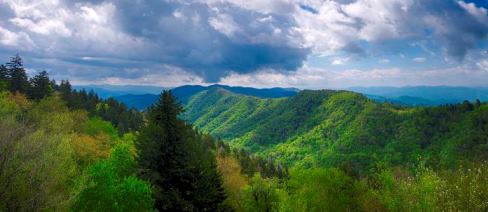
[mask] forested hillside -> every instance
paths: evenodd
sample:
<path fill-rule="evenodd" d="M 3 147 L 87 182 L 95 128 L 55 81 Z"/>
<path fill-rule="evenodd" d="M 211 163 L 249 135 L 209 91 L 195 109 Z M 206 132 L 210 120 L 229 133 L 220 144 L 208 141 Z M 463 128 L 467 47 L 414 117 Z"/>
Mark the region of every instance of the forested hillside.
<path fill-rule="evenodd" d="M 316 91 L 306 90 L 293 97 L 277 99 L 263 99 L 235 94 L 223 89 L 218 88 L 199 93 L 191 98 L 186 108 L 185 118 L 203 131 L 228 141 L 235 147 L 241 147 L 262 155 L 270 156 L 291 166 L 310 167 L 347 167 L 361 175 L 380 163 L 385 163 L 392 166 L 403 165 L 414 166 L 423 161 L 434 167 L 454 167 L 464 161 L 478 161 L 487 159 L 486 150 L 488 139 L 488 104 L 479 102 L 421 108 L 405 107 L 384 103 L 377 103 L 359 94 L 353 92 L 322 90 Z"/>
<path fill-rule="evenodd" d="M 484 181 L 488 180 L 486 146 L 488 142 L 488 104 L 477 101 L 436 107 L 406 107 L 373 101 L 360 94 L 347 91 L 305 90 L 292 97 L 273 99 L 265 99 L 235 94 L 220 87 L 195 94 L 189 100 L 183 117 L 204 132 L 222 139 L 235 150 L 232 154 L 241 168 L 241 172 L 250 178 L 241 197 L 232 193 L 231 198 L 241 204 L 249 204 L 257 211 L 407 211 L 486 210 L 488 206 L 485 202 L 488 189 Z M 242 180 L 228 172 L 223 172 L 225 185 L 243 184 Z M 266 164 L 251 158 L 264 158 L 278 165 L 270 170 Z M 262 175 L 249 174 L 249 164 L 257 164 L 256 168 Z M 243 149 L 261 157 L 241 157 Z M 253 195 L 258 198 L 253 204 L 246 200 L 246 195 Z M 228 158 L 223 165 L 236 169 Z M 260 203 L 260 197 L 267 200 Z"/>

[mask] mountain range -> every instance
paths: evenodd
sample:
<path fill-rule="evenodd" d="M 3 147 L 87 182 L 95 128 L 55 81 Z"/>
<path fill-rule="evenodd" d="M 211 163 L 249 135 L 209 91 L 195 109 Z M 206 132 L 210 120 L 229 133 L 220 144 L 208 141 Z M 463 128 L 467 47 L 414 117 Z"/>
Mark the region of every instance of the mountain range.
<path fill-rule="evenodd" d="M 222 88 L 234 93 L 239 94 L 263 98 L 277 98 L 295 96 L 300 90 L 296 88 L 267 88 L 263 89 L 248 87 L 236 87 L 216 84 L 211 86 L 191 85 L 186 85 L 174 88 L 170 88 L 151 86 L 124 86 L 100 85 L 72 86 L 76 89 L 94 90 L 101 98 L 107 98 L 112 97 L 124 103 L 130 107 L 133 107 L 139 110 L 144 110 L 158 99 L 157 95 L 164 89 L 171 89 L 173 94 L 185 105 L 189 98 L 199 92 L 216 87 Z M 488 101 L 488 88 L 482 87 L 459 87 L 437 86 L 412 86 L 410 87 L 354 87 L 343 89 L 363 94 L 368 98 L 380 102 L 387 102 L 400 105 L 409 106 L 435 106 L 439 105 L 460 103 L 466 100 L 473 102 L 477 99 L 481 101 Z"/>
<path fill-rule="evenodd" d="M 106 98 L 119 96 L 126 95 L 138 95 L 153 94 L 158 95 L 164 89 L 170 89 L 170 88 L 154 86 L 148 86 L 128 85 L 75 85 L 72 87 L 76 90 L 81 90 L 83 89 L 87 91 L 91 91 L 92 90 L 98 94 L 98 96 L 105 99 Z"/>
<path fill-rule="evenodd" d="M 462 87 L 440 86 L 408 86 L 406 87 L 353 87 L 346 89 L 348 90 L 364 94 L 371 98 L 379 101 L 396 103 L 415 106 L 420 105 L 437 105 L 457 103 L 461 102 L 465 100 L 474 101 L 478 99 L 481 101 L 488 101 L 488 87 Z"/>
<path fill-rule="evenodd" d="M 188 103 L 189 98 L 198 93 L 207 90 L 215 88 L 221 88 L 237 94 L 239 94 L 263 98 L 274 98 L 289 97 L 294 95 L 300 90 L 292 88 L 266 88 L 262 89 L 247 87 L 234 87 L 223 85 L 216 84 L 209 86 L 191 85 L 187 85 L 174 88 L 171 89 L 173 95 L 177 97 L 179 101 L 180 101 L 184 104 Z M 157 101 L 159 95 L 153 94 L 124 94 L 126 95 L 114 96 L 114 98 L 122 102 L 131 107 L 141 110 L 145 109 L 152 104 Z"/>

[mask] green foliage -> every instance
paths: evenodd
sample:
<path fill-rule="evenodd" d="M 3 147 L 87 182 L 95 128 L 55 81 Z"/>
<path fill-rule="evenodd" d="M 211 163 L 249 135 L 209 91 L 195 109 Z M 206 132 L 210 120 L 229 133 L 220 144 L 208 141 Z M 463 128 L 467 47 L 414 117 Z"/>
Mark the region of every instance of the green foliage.
<path fill-rule="evenodd" d="M 3 79 L 0 79 L 0 92 L 3 91 L 7 91 L 8 89 L 8 81 Z"/>
<path fill-rule="evenodd" d="M 13 115 L 18 113 L 20 109 L 19 108 L 15 103 L 15 102 L 9 100 L 9 93 L 5 92 L 0 92 L 0 117 L 4 117 L 9 115 Z"/>
<path fill-rule="evenodd" d="M 46 71 L 42 71 L 37 74 L 37 75 L 30 79 L 30 85 L 31 85 L 30 89 L 28 93 L 30 98 L 35 100 L 39 100 L 47 96 L 50 96 L 54 91 L 54 83 L 51 82 Z"/>
<path fill-rule="evenodd" d="M 488 204 L 487 200 L 488 192 L 488 168 L 488 164 L 484 163 L 480 164 L 470 165 L 466 167 L 461 167 L 454 171 L 447 171 L 441 174 L 442 178 L 442 183 L 438 188 L 438 192 L 436 193 L 437 203 L 437 210 L 442 211 L 484 211 L 488 210 Z"/>
<path fill-rule="evenodd" d="M 284 203 L 283 209 L 287 211 L 352 211 L 359 208 L 359 196 L 365 192 L 354 179 L 348 176 L 343 172 L 337 169 L 312 169 L 308 170 L 294 170 L 286 184 L 287 186 L 287 192 L 290 194 L 288 198 Z"/>
<path fill-rule="evenodd" d="M 251 180 L 250 185 L 244 189 L 244 211 L 265 211 L 269 212 L 274 211 L 279 211 L 281 199 L 279 192 L 277 188 L 277 182 L 271 179 L 262 179 L 259 174 L 254 176 Z"/>
<path fill-rule="evenodd" d="M 83 111 L 72 111 L 68 109 L 63 101 L 56 95 L 45 97 L 36 102 L 30 102 L 21 94 L 11 94 L 3 92 L 0 95 L 0 169 L 0 211 L 36 211 L 40 210 L 65 211 L 76 201 L 81 211 L 86 204 L 72 197 L 73 194 L 99 192 L 100 188 L 93 189 L 94 183 L 98 180 L 105 181 L 110 184 L 108 191 L 112 192 L 108 199 L 123 202 L 112 206 L 117 210 L 122 211 L 138 210 L 153 210 L 152 189 L 149 184 L 135 177 L 135 162 L 133 158 L 135 151 L 133 145 L 134 135 L 129 134 L 124 136 L 114 148 L 109 159 L 95 162 L 105 157 L 103 152 L 105 148 L 110 148 L 118 137 L 118 131 L 108 122 L 94 118 L 87 121 L 87 113 Z M 78 189 L 75 182 L 91 182 L 86 184 L 80 183 L 88 190 Z M 94 201 L 87 195 L 81 195 L 88 201 Z M 93 136 L 83 134 L 86 128 Z M 127 201 L 125 197 L 132 197 L 135 202 Z M 85 176 L 80 174 L 86 168 Z M 112 144 L 108 144 L 106 140 L 111 140 Z M 94 164 L 87 168 L 87 164 Z M 107 135 L 111 135 L 111 139 Z"/>
<path fill-rule="evenodd" d="M 145 179 L 149 180 L 155 187 L 156 201 L 155 205 L 158 210 L 187 211 L 214 211 L 218 209 L 225 198 L 220 175 L 217 171 L 215 157 L 210 151 L 205 141 L 206 137 L 202 136 L 193 130 L 191 126 L 186 124 L 177 117 L 182 112 L 182 108 L 169 91 L 164 91 L 160 96 L 159 102 L 154 105 L 150 110 L 148 115 L 149 121 L 147 125 L 141 131 L 137 139 L 138 159 L 139 166 L 141 167 L 141 176 Z"/>
<path fill-rule="evenodd" d="M 76 198 L 72 207 L 72 211 L 152 211 L 153 202 L 152 195 L 152 189 L 148 183 L 139 179 L 133 175 L 135 172 L 135 162 L 128 145 L 121 144 L 114 147 L 108 159 L 99 161 L 87 168 L 85 175 L 81 184 L 82 189 L 75 196 Z"/>
<path fill-rule="evenodd" d="M 72 179 L 77 176 L 78 168 L 73 157 L 73 154 L 69 139 L 63 134 L 54 134 L 47 132 L 42 129 L 35 130 L 33 127 L 17 121 L 13 118 L 0 120 L 0 150 L 2 153 L 0 157 L 0 210 L 5 211 L 33 211 L 41 209 L 49 210 L 66 209 L 69 202 L 69 194 L 72 183 Z"/>
<path fill-rule="evenodd" d="M 12 57 L 11 57 L 9 62 L 7 63 L 6 64 L 7 70 L 7 74 L 9 85 L 9 90 L 13 93 L 18 92 L 22 93 L 26 93 L 30 90 L 30 86 L 26 72 L 23 66 L 23 62 L 21 57 L 18 54 Z"/>
<path fill-rule="evenodd" d="M 77 91 L 72 89 L 69 81 L 61 81 L 59 88 L 62 99 L 67 102 L 67 106 L 71 109 L 82 109 L 87 111 L 91 117 L 99 117 L 104 120 L 112 123 L 118 131 L 120 135 L 132 131 L 136 131 L 142 126 L 143 122 L 142 114 L 134 109 L 130 109 L 122 103 L 119 102 L 112 98 L 105 100 L 99 98 L 93 91 L 87 92 L 85 90 Z"/>
<path fill-rule="evenodd" d="M 105 134 L 109 136 L 112 140 L 116 140 L 118 137 L 118 132 L 109 121 L 105 121 L 97 117 L 93 117 L 86 121 L 83 128 L 85 133 L 89 135 L 94 136 L 101 134 Z"/>
<path fill-rule="evenodd" d="M 397 169 L 394 171 L 387 170 L 377 173 L 373 181 L 377 183 L 378 188 L 373 191 L 374 195 L 382 204 L 387 209 L 391 211 L 404 211 L 408 210 L 412 211 L 430 211 L 436 207 L 436 195 L 441 181 L 436 174 L 428 170 L 420 170 L 417 172 L 417 176 L 409 176 L 408 173 L 404 173 Z"/>
<path fill-rule="evenodd" d="M 317 167 L 339 167 L 355 177 L 369 175 L 377 163 L 381 162 L 393 166 L 408 166 L 412 168 L 419 164 L 419 156 L 426 160 L 428 165 L 437 168 L 452 168 L 466 160 L 487 160 L 485 141 L 488 135 L 488 106 L 479 102 L 475 105 L 468 102 L 461 104 L 422 108 L 407 108 L 389 104 L 376 103 L 359 94 L 345 91 L 303 91 L 293 97 L 277 99 L 262 99 L 234 94 L 219 88 L 201 92 L 190 98 L 183 116 L 204 132 L 228 141 L 231 146 L 247 149 L 252 153 L 273 158 L 286 165 L 304 168 Z"/>

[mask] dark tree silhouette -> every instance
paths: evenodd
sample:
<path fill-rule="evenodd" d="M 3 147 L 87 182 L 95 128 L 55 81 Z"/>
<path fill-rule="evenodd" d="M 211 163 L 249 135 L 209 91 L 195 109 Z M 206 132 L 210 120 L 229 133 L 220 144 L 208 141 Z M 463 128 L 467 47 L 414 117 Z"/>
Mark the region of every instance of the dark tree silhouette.
<path fill-rule="evenodd" d="M 18 54 L 12 57 L 11 57 L 10 61 L 6 64 L 8 70 L 9 82 L 10 91 L 13 92 L 27 93 L 29 89 L 28 76 L 27 78 L 26 72 L 23 66 L 23 62 L 21 57 Z"/>
<path fill-rule="evenodd" d="M 137 147 L 139 151 L 139 164 L 141 168 L 141 176 L 151 182 L 155 186 L 156 200 L 156 208 L 161 211 L 214 211 L 218 209 L 225 198 L 220 175 L 217 171 L 215 159 L 203 138 L 203 136 L 195 132 L 190 125 L 188 125 L 177 117 L 183 110 L 181 104 L 172 96 L 170 91 L 164 91 L 160 96 L 159 100 L 155 105 L 151 107 L 148 114 L 149 118 L 147 126 L 142 129 L 137 141 Z"/>
<path fill-rule="evenodd" d="M 31 88 L 29 94 L 30 99 L 39 100 L 43 98 L 52 94 L 54 90 L 54 86 L 50 80 L 47 72 L 46 71 L 42 71 L 37 74 L 37 75 L 30 79 Z"/>

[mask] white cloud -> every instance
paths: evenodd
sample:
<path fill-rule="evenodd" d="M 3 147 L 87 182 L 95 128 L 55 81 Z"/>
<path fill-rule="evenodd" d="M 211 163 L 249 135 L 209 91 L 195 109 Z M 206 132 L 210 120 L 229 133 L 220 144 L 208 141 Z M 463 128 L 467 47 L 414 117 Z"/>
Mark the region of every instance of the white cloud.
<path fill-rule="evenodd" d="M 296 6 L 292 0 L 275 0 L 271 1 L 255 0 L 197 0 L 208 4 L 212 6 L 218 5 L 223 3 L 227 3 L 249 10 L 257 11 L 258 12 L 267 14 L 272 13 L 289 13 L 294 11 Z M 188 1 L 192 2 L 195 0 L 190 0 Z"/>
<path fill-rule="evenodd" d="M 5 29 L 0 26 L 0 45 L 4 45 L 8 47 L 21 47 L 26 49 L 30 49 L 35 48 L 35 45 L 29 36 L 29 35 L 23 32 L 16 33 L 11 31 L 7 29 Z"/>
<path fill-rule="evenodd" d="M 91 52 L 97 54 L 119 54 L 124 49 L 135 51 L 134 50 L 143 46 L 141 39 L 129 36 L 120 29 L 115 21 L 115 14 L 116 10 L 115 6 L 111 3 L 92 4 L 88 3 L 77 3 L 73 5 L 67 5 L 64 1 L 56 0 L 42 0 L 38 1 L 20 0 L 3 0 L 2 3 L 7 5 L 13 12 L 16 15 L 8 20 L 20 29 L 12 32 L 13 34 L 21 35 L 32 40 L 38 46 L 37 51 L 41 51 L 44 54 L 52 55 L 69 52 L 75 52 L 79 54 L 85 52 Z"/>
<path fill-rule="evenodd" d="M 347 1 L 351 3 L 340 3 L 339 1 L 303 0 L 299 2 L 310 5 L 317 11 L 317 15 L 301 9 L 292 14 L 297 23 L 295 31 L 303 37 L 303 45 L 312 48 L 317 55 L 332 55 L 341 50 L 347 50 L 348 45 L 360 41 L 366 41 L 372 43 L 383 43 L 389 40 L 401 42 L 402 39 L 410 39 L 417 40 L 421 38 L 433 39 L 431 41 L 447 49 L 446 53 L 451 56 L 462 58 L 468 50 L 474 48 L 475 44 L 485 37 L 488 31 L 488 21 L 487 10 L 472 3 L 444 1 L 394 0 L 383 1 L 373 0 L 367 0 Z M 477 19 L 479 23 L 473 23 L 466 27 L 466 22 L 472 22 L 470 15 Z M 454 7 L 462 7 L 471 15 L 463 14 Z M 426 29 L 431 30 L 432 34 L 425 36 Z"/>
<path fill-rule="evenodd" d="M 484 59 L 484 60 L 479 61 L 477 64 L 478 67 L 483 71 L 488 72 L 488 59 Z"/>
<path fill-rule="evenodd" d="M 335 57 L 337 58 L 333 58 L 331 62 L 331 65 L 344 65 L 351 59 L 348 57 L 341 58 L 339 57 Z"/>
<path fill-rule="evenodd" d="M 391 61 L 388 59 L 381 59 L 377 62 L 384 64 L 388 63 Z"/>
<path fill-rule="evenodd" d="M 273 87 L 277 86 L 286 87 L 295 87 L 305 89 L 314 89 L 327 88 L 338 89 L 359 86 L 415 86 L 419 85 L 438 86 L 442 85 L 461 86 L 485 86 L 488 79 L 488 71 L 482 71 L 474 70 L 468 66 L 461 65 L 449 68 L 435 69 L 431 69 L 420 71 L 415 71 L 398 68 L 370 69 L 350 69 L 337 71 L 311 67 L 303 67 L 296 72 L 287 74 L 276 72 L 272 70 L 262 70 L 256 73 L 250 74 L 233 74 L 222 79 L 219 83 L 240 86 L 267 87 Z"/>
<path fill-rule="evenodd" d="M 92 84 L 94 83 L 99 84 L 122 85 L 148 85 L 168 87 L 175 87 L 183 85 L 201 84 L 206 84 L 202 78 L 191 73 L 180 70 L 173 69 L 175 70 L 160 70 L 157 72 L 153 72 L 147 69 L 146 72 L 150 72 L 150 74 L 135 78 L 126 78 L 114 76 L 101 79 L 97 82 L 90 81 L 86 81 L 74 82 L 80 84 Z M 143 71 L 145 70 L 136 69 L 132 71 Z"/>
<path fill-rule="evenodd" d="M 41 34 L 46 35 L 53 33 L 64 37 L 68 37 L 72 34 L 70 30 L 64 25 L 64 23 L 58 20 L 50 20 L 46 19 L 38 21 L 39 22 L 34 22 L 30 19 L 22 18 L 14 18 L 10 20 L 10 21 L 18 26 L 30 31 Z"/>
<path fill-rule="evenodd" d="M 475 17 L 481 22 L 488 22 L 488 13 L 486 8 L 480 7 L 479 8 L 473 3 L 466 3 L 463 1 L 458 1 L 457 3 L 464 9 L 469 13 Z"/>
<path fill-rule="evenodd" d="M 218 14 L 218 15 L 209 19 L 209 24 L 216 30 L 229 37 L 233 37 L 233 36 L 235 32 L 239 31 L 239 27 L 232 17 L 226 14 Z"/>
<path fill-rule="evenodd" d="M 414 58 L 411 60 L 417 63 L 424 63 L 426 60 L 426 58 L 422 57 L 418 57 Z"/>
<path fill-rule="evenodd" d="M 358 31 L 356 26 L 357 20 L 345 14 L 341 10 L 341 6 L 339 3 L 332 1 L 324 1 L 319 4 L 318 3 L 316 8 L 319 14 L 315 14 L 302 10 L 298 10 L 292 15 L 297 23 L 297 26 L 293 28 L 295 33 L 303 37 L 302 45 L 313 49 L 315 53 L 323 55 L 331 55 L 345 47 L 349 43 L 356 40 Z"/>
<path fill-rule="evenodd" d="M 342 6 L 343 11 L 349 16 L 361 21 L 364 25 L 359 28 L 359 32 L 358 34 L 359 38 L 368 41 L 376 41 L 380 39 L 389 39 L 402 37 L 408 35 L 408 32 L 405 32 L 405 23 L 410 17 L 410 9 L 415 2 L 412 0 L 391 0 L 387 1 L 365 0 L 358 0 L 356 2 Z"/>

